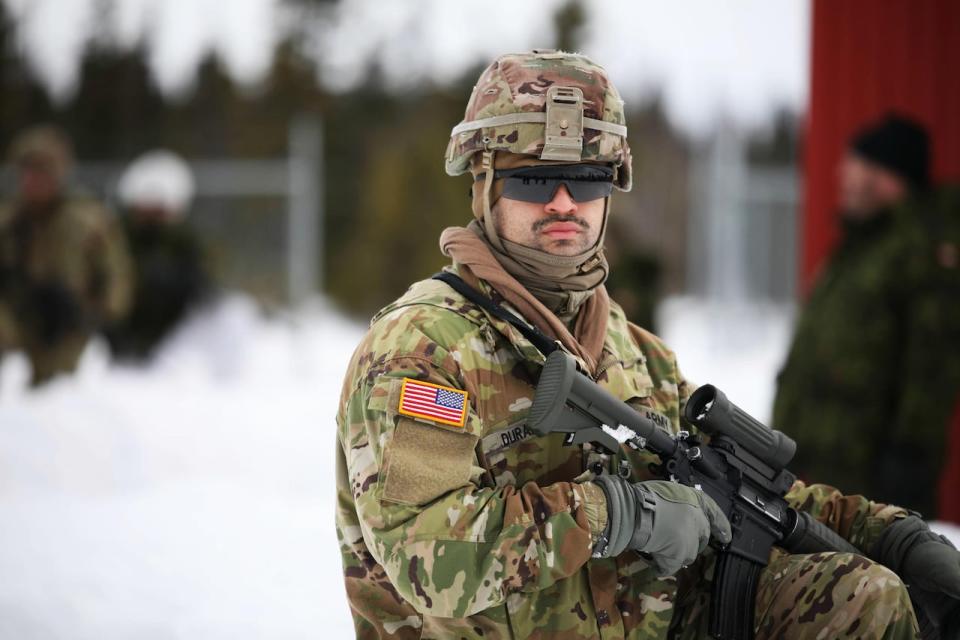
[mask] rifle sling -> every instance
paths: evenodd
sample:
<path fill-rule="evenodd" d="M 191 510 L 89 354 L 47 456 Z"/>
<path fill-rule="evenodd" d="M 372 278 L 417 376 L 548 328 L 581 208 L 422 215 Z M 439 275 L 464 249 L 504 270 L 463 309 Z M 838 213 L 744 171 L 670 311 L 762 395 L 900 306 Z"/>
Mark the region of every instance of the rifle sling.
<path fill-rule="evenodd" d="M 459 276 L 451 272 L 443 271 L 432 276 L 432 279 L 443 281 L 471 302 L 482 308 L 493 316 L 508 323 L 514 327 L 546 357 L 551 353 L 559 348 L 557 342 L 552 340 L 537 328 L 528 324 L 512 313 L 469 285 Z"/>

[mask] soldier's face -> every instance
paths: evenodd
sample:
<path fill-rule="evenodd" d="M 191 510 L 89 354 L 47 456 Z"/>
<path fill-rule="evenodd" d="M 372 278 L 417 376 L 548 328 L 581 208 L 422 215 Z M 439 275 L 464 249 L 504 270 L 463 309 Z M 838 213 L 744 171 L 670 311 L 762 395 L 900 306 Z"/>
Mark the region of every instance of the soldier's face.
<path fill-rule="evenodd" d="M 501 197 L 492 208 L 495 226 L 500 237 L 513 242 L 559 256 L 577 255 L 584 252 L 596 244 L 603 226 L 604 197 L 579 203 L 574 200 L 564 185 L 560 185 L 551 201 L 545 204 L 528 202 Z"/>
<path fill-rule="evenodd" d="M 18 166 L 18 193 L 21 200 L 29 206 L 42 206 L 50 203 L 57 197 L 60 187 L 54 174 L 44 161 L 37 160 L 22 161 Z"/>
<path fill-rule="evenodd" d="M 841 162 L 839 169 L 839 177 L 841 196 L 841 210 L 846 218 L 867 218 L 885 208 L 893 205 L 902 200 L 907 194 L 907 188 L 905 182 L 892 172 L 871 163 L 849 152 Z"/>

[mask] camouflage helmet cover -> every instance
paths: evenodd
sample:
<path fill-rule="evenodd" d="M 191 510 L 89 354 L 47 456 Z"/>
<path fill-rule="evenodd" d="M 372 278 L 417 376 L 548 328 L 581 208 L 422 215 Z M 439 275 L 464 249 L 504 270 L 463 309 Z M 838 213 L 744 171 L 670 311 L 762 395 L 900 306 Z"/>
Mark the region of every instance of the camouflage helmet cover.
<path fill-rule="evenodd" d="M 446 170 L 449 175 L 459 175 L 468 171 L 474 154 L 490 151 L 536 156 L 545 161 L 590 162 L 608 163 L 616 169 L 615 185 L 626 192 L 631 186 L 631 158 L 627 140 L 623 101 L 604 70 L 583 55 L 549 50 L 535 50 L 529 53 L 504 55 L 495 60 L 481 75 L 471 94 L 463 121 L 453 129 L 446 153 Z"/>

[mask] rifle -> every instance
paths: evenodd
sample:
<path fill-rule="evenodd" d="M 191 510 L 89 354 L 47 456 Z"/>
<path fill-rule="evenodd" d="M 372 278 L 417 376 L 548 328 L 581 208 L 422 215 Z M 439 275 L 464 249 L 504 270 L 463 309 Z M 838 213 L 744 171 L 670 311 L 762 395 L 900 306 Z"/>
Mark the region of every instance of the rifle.
<path fill-rule="evenodd" d="M 796 452 L 796 442 L 781 432 L 770 429 L 730 402 L 721 391 L 710 385 L 699 387 L 690 397 L 683 412 L 686 420 L 710 438 L 706 442 L 697 435 L 683 430 L 673 436 L 656 424 L 660 415 L 632 408 L 579 372 L 574 357 L 555 349 L 545 361 L 526 426 L 541 436 L 556 432 L 566 433 L 565 446 L 590 442 L 613 454 L 624 444 L 636 450 L 645 449 L 659 456 L 661 463 L 653 467 L 657 475 L 701 490 L 714 499 L 729 520 L 733 536 L 728 546 L 712 541 L 717 550 L 717 563 L 710 604 L 709 633 L 718 640 L 748 640 L 753 637 L 755 595 L 760 574 L 774 545 L 796 554 L 835 551 L 862 554 L 860 550 L 806 513 L 791 508 L 784 498 L 797 477 L 785 468 Z"/>

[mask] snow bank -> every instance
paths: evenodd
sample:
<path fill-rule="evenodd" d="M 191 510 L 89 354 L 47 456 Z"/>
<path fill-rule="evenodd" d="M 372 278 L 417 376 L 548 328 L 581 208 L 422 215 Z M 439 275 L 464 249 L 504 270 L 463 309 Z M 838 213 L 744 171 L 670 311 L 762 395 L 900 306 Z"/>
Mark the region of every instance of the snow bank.
<path fill-rule="evenodd" d="M 230 297 L 184 326 L 148 368 L 109 365 L 103 345 L 91 345 L 77 375 L 35 392 L 26 389 L 27 369 L 21 357 L 7 357 L 0 366 L 0 602 L 0 638 L 116 639 L 121 638 L 264 638 L 351 637 L 353 633 L 340 575 L 340 562 L 333 522 L 335 413 L 343 369 L 363 330 L 320 303 L 289 316 L 267 319 L 246 298 Z M 790 310 L 772 308 L 716 309 L 695 300 L 676 299 L 663 306 L 664 335 L 690 378 L 716 384 L 745 409 L 767 419 L 773 378 L 788 337 Z M 960 541 L 960 528 L 948 532 Z"/>
<path fill-rule="evenodd" d="M 184 327 L 149 368 L 108 367 L 102 345 L 87 351 L 77 378 L 60 380 L 38 392 L 25 391 L 26 365 L 19 359 L 6 359 L 0 372 L 0 576 L 0 638 L 308 638 L 328 630 L 331 637 L 351 637 L 352 629 L 342 585 L 333 520 L 335 413 L 343 369 L 363 330 L 319 305 L 290 318 L 266 320 L 247 299 L 231 298 Z"/>

